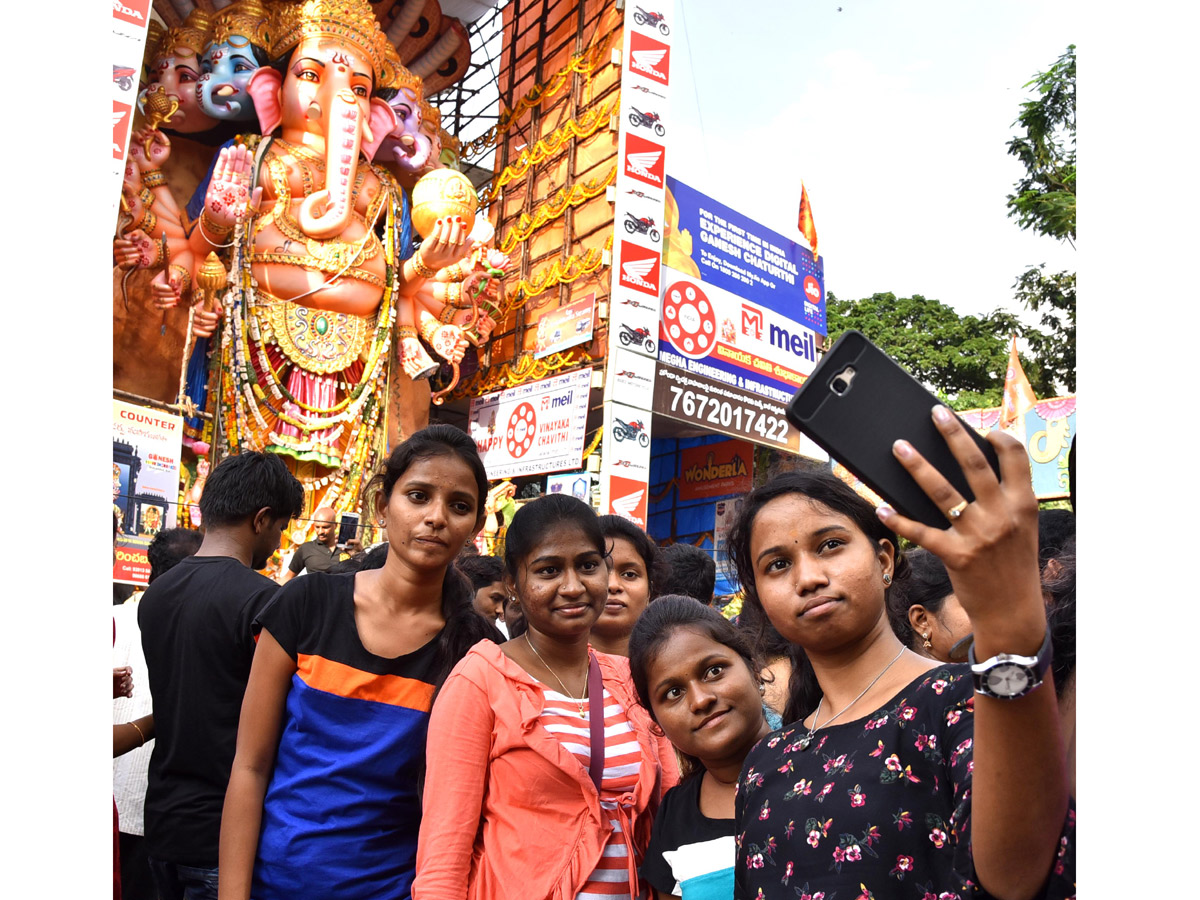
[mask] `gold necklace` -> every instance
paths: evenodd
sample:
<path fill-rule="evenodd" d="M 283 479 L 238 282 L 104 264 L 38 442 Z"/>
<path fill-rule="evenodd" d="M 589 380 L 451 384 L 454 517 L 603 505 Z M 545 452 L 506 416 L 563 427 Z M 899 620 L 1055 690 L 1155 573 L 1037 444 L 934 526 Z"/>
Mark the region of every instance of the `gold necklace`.
<path fill-rule="evenodd" d="M 585 690 L 582 698 L 576 698 L 566 689 L 565 685 L 559 676 L 548 665 L 539 653 L 526 632 L 525 637 L 528 645 L 545 668 L 555 677 L 566 696 L 578 704 L 579 710 L 579 715 L 581 719 L 586 718 L 585 707 L 585 702 L 587 699 L 587 687 L 585 679 Z"/>

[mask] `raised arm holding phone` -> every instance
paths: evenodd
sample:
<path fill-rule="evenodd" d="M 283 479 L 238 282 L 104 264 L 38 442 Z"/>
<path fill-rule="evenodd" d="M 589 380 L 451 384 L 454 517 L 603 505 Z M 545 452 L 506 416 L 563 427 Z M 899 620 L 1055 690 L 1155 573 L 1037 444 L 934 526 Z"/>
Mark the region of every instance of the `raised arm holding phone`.
<path fill-rule="evenodd" d="M 748 756 L 737 795 L 738 851 L 735 898 L 793 898 L 798 894 L 881 898 L 916 889 L 916 896 L 989 896 L 1006 900 L 1074 896 L 1074 814 L 1069 797 L 1037 560 L 1037 509 L 1026 455 L 1019 441 L 997 432 L 988 436 L 996 467 L 957 417 L 931 399 L 926 405 L 943 457 L 937 469 L 909 441 L 876 434 L 943 521 L 923 522 L 886 507 L 877 511 L 843 482 L 826 473 L 796 472 L 777 477 L 748 495 L 731 537 L 731 553 L 746 595 L 742 616 L 752 624 L 768 621 L 803 653 L 794 670 L 784 728 L 762 740 Z M 908 569 L 896 535 L 921 545 L 942 559 L 975 634 L 969 665 L 947 664 L 922 657 L 902 645 L 888 625 L 885 596 Z M 872 390 L 871 404 L 896 405 L 886 390 Z M 826 389 L 814 370 L 811 390 Z M 929 430 L 923 421 L 905 425 Z"/>

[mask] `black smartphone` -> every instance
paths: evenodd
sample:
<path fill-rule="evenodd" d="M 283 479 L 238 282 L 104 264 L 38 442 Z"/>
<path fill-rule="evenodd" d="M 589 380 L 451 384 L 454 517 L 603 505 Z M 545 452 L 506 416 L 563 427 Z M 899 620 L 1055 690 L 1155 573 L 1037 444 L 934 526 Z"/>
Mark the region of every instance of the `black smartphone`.
<path fill-rule="evenodd" d="M 339 527 L 337 541 L 337 547 L 345 547 L 348 542 L 356 537 L 360 519 L 359 514 L 353 513 L 343 513 L 339 520 Z"/>
<path fill-rule="evenodd" d="M 931 411 L 941 401 L 857 330 L 847 331 L 834 343 L 787 405 L 786 418 L 899 512 L 934 528 L 946 529 L 950 526 L 944 510 L 938 509 L 893 455 L 892 446 L 897 439 L 905 439 L 970 502 L 975 498 L 960 467 L 931 418 Z M 992 447 L 972 427 L 962 424 L 978 445 L 999 477 L 999 462 Z"/>

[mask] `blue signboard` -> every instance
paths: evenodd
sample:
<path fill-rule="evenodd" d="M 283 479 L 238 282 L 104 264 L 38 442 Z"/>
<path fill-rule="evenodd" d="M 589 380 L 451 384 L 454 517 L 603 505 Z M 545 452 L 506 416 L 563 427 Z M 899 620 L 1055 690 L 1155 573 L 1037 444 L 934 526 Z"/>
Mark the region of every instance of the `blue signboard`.
<path fill-rule="evenodd" d="M 821 335 L 827 335 L 823 259 L 814 260 L 810 250 L 748 218 L 667 175 L 666 184 L 678 213 L 678 226 L 672 231 L 690 234 L 690 256 L 701 282 L 714 285 L 778 313 Z M 666 255 L 665 264 L 679 268 L 671 259 L 678 247 L 677 239 Z"/>

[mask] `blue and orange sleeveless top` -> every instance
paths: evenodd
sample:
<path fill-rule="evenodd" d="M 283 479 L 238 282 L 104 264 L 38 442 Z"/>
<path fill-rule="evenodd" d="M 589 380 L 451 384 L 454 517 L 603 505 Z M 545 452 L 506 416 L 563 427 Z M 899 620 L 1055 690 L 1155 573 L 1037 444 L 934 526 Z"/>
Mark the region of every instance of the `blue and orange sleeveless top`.
<path fill-rule="evenodd" d="M 408 898 L 414 874 L 421 806 L 417 779 L 423 765 L 427 729 L 434 690 L 433 675 L 437 637 L 411 654 L 389 659 L 372 654 L 363 647 L 354 621 L 353 574 L 311 573 L 287 584 L 256 620 L 296 661 L 275 768 L 266 793 L 252 891 L 255 900 L 278 898 Z"/>

